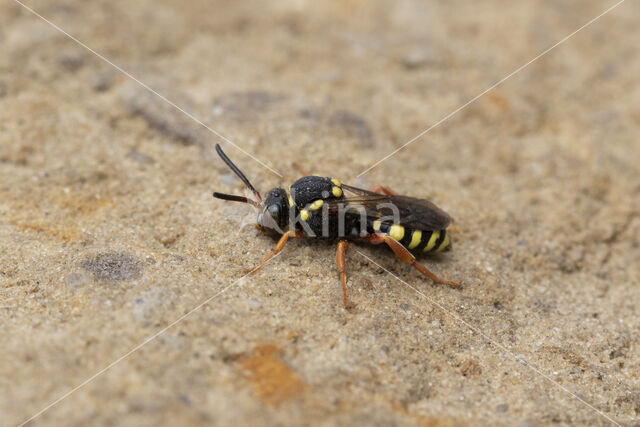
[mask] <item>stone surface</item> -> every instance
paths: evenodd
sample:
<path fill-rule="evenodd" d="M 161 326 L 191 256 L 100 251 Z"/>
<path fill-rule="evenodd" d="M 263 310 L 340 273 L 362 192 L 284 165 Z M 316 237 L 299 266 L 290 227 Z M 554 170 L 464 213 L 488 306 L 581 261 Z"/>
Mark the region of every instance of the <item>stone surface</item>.
<path fill-rule="evenodd" d="M 606 9 L 612 2 L 566 0 L 559 2 L 328 2 L 288 1 L 263 4 L 177 0 L 89 2 L 33 0 L 31 7 L 183 109 L 178 110 L 10 0 L 0 6 L 0 421 L 16 426 L 82 384 L 34 420 L 34 425 L 242 425 L 258 420 L 267 425 L 603 425 L 607 420 L 559 387 L 564 387 L 625 426 L 638 423 L 640 415 L 640 165 L 639 2 L 628 1 L 363 176 L 361 172 Z M 295 240 L 257 275 L 240 279 L 275 243 L 254 229 L 255 213 L 251 207 L 212 199 L 212 190 L 241 194 L 244 189 L 212 151 L 222 139 L 184 115 L 185 111 L 285 176 L 280 178 L 227 143 L 226 151 L 263 192 L 298 178 L 293 164 L 361 186 L 381 183 L 399 192 L 431 199 L 454 216 L 454 251 L 422 261 L 441 276 L 462 281 L 460 289 L 436 285 L 410 270 L 384 249 L 352 245 L 348 254 L 349 292 L 358 310 L 344 311 L 335 273 L 335 247 L 321 242 Z M 420 293 L 385 272 L 387 268 Z"/>

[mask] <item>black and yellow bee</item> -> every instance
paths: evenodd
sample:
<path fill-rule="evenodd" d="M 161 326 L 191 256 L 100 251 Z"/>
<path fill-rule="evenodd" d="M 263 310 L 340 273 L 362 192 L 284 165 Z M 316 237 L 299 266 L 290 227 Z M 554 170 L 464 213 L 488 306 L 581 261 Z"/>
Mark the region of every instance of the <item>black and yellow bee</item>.
<path fill-rule="evenodd" d="M 438 252 L 451 249 L 451 240 L 447 228 L 452 221 L 448 214 L 429 201 L 396 194 L 386 187 L 378 186 L 370 191 L 343 184 L 335 178 L 315 176 L 304 176 L 290 186 L 289 193 L 282 188 L 273 188 L 268 192 L 264 201 L 259 193 L 244 175 L 223 152 L 220 146 L 216 144 L 216 151 L 222 159 L 252 192 L 257 200 L 239 196 L 214 192 L 213 196 L 220 199 L 247 203 L 258 208 L 257 227 L 266 232 L 274 232 L 281 235 L 277 245 L 251 273 L 258 271 L 268 260 L 281 251 L 291 235 L 296 238 L 304 236 L 337 240 L 336 264 L 342 287 L 345 308 L 351 307 L 347 296 L 345 255 L 350 239 L 373 244 L 386 243 L 399 258 L 436 282 L 456 286 L 458 282 L 446 280 L 438 277 L 417 261 L 413 253 Z"/>

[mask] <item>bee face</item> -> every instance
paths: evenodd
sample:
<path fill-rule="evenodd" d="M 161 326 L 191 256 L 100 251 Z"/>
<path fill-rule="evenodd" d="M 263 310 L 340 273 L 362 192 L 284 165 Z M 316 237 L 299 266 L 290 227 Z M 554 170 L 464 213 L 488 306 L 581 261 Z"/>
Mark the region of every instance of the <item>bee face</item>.
<path fill-rule="evenodd" d="M 277 231 L 281 233 L 285 229 L 286 229 L 289 222 L 289 206 L 287 192 L 281 188 L 274 188 L 267 193 L 266 199 L 263 205 L 263 209 L 258 213 L 257 222 L 260 227 Z"/>

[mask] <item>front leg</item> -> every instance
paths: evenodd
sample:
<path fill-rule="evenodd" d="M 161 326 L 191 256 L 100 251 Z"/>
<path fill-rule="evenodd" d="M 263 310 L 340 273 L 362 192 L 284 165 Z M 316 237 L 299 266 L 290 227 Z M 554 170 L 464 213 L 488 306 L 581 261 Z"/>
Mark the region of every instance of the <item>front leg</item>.
<path fill-rule="evenodd" d="M 297 240 L 301 232 L 298 230 L 295 231 L 289 230 L 282 235 L 278 242 L 276 246 L 263 260 L 258 266 L 248 272 L 247 274 L 252 274 L 256 272 L 262 268 L 266 262 L 279 253 L 283 249 L 292 233 Z"/>

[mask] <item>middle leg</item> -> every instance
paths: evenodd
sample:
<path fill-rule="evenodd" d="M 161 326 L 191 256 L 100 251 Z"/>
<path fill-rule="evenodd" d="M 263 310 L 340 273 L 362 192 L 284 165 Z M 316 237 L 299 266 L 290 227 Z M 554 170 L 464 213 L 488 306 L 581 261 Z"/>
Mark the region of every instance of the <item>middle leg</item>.
<path fill-rule="evenodd" d="M 347 294 L 346 273 L 346 266 L 345 255 L 349 245 L 347 240 L 340 240 L 338 244 L 336 256 L 336 262 L 339 275 L 341 283 L 343 294 L 343 301 L 345 308 L 349 309 L 354 307 L 348 300 Z"/>

